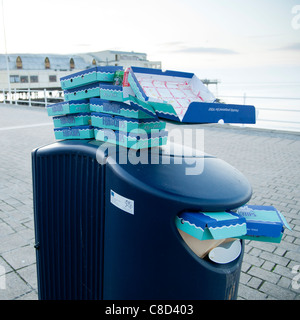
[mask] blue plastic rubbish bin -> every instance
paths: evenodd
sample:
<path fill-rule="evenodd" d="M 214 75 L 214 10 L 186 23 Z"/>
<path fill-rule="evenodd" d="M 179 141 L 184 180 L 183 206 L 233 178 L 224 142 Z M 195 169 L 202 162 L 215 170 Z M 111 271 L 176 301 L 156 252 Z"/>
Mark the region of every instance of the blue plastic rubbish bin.
<path fill-rule="evenodd" d="M 148 163 L 123 163 L 129 149 L 121 147 L 114 153 L 102 152 L 99 148 L 102 142 L 77 140 L 57 142 L 32 151 L 35 232 L 36 242 L 38 285 L 39 299 L 199 299 L 236 299 L 243 256 L 243 241 L 241 254 L 232 262 L 225 264 L 217 264 L 207 259 L 202 259 L 193 252 L 181 237 L 175 225 L 175 218 L 180 212 L 187 211 L 193 212 L 200 211 L 214 212 L 236 208 L 246 203 L 251 197 L 251 187 L 245 177 L 237 170 L 222 160 L 209 155 L 195 157 L 193 166 L 203 167 L 202 174 L 186 175 L 186 169 L 191 165 L 185 161 L 178 161 L 182 155 L 167 154 L 164 147 L 148 149 Z"/>

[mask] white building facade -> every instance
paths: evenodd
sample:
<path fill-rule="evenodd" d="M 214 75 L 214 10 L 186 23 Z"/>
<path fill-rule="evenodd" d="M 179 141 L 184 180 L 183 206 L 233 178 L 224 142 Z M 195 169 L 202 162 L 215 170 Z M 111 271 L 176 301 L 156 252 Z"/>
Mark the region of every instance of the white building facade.
<path fill-rule="evenodd" d="M 72 55 L 44 54 L 7 54 L 9 55 L 0 54 L 0 91 L 7 90 L 10 88 L 13 92 L 14 89 L 60 89 L 60 78 L 69 74 L 84 70 L 96 66 L 107 66 L 107 65 L 128 67 L 132 66 L 161 69 L 161 61 L 151 61 L 147 60 L 147 54 L 143 53 L 107 50 L 98 52 Z"/>

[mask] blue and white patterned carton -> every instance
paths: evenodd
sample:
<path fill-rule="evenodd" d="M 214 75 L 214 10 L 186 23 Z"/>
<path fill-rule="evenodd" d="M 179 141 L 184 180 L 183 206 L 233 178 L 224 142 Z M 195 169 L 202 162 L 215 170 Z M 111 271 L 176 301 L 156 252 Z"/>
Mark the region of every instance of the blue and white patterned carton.
<path fill-rule="evenodd" d="M 158 119 L 154 110 L 152 107 L 134 97 L 130 96 L 128 101 L 126 103 L 106 100 L 107 99 L 91 98 L 90 101 L 90 110 L 96 112 L 107 113 L 115 115 L 118 115 L 130 118 L 141 119 L 150 118 L 154 119 Z"/>
<path fill-rule="evenodd" d="M 94 83 L 87 85 L 78 87 L 66 90 L 64 90 L 64 98 L 66 101 L 75 100 L 86 99 L 94 97 L 100 97 L 100 88 L 101 82 L 96 82 L 98 83 Z"/>
<path fill-rule="evenodd" d="M 129 148 L 136 149 L 140 149 L 165 145 L 167 141 L 168 132 L 164 130 L 157 130 L 149 134 L 145 133 L 129 132 L 115 131 L 110 129 L 98 128 L 95 127 L 95 139 L 101 141 L 107 142 Z"/>
<path fill-rule="evenodd" d="M 103 83 L 100 87 L 100 95 L 101 99 L 109 100 L 113 101 L 117 101 L 121 102 L 126 101 L 126 100 L 123 95 L 123 89 L 122 85 L 104 84 Z"/>
<path fill-rule="evenodd" d="M 94 137 L 94 128 L 91 126 L 78 126 L 74 127 L 70 127 L 54 128 L 55 138 L 59 140 L 70 139 L 93 139 Z"/>
<path fill-rule="evenodd" d="M 102 66 L 104 67 L 98 66 L 100 67 L 94 67 L 89 69 L 74 73 L 64 77 L 60 78 L 61 84 L 62 89 L 69 89 L 94 83 L 99 82 L 113 82 L 115 72 L 120 70 L 124 70 L 122 66 Z"/>
<path fill-rule="evenodd" d="M 53 117 L 53 121 L 54 125 L 55 128 L 66 127 L 76 126 L 89 125 L 91 122 L 91 114 L 89 113 L 77 113 L 75 114 L 71 114 L 60 116 Z"/>
<path fill-rule="evenodd" d="M 139 129 L 148 133 L 151 133 L 151 130 L 163 130 L 166 126 L 165 122 L 154 119 L 137 119 L 118 116 L 110 114 L 101 113 L 97 113 L 91 112 L 91 124 L 95 127 L 105 128 L 115 130 L 129 132 L 135 130 L 137 133 Z"/>
<path fill-rule="evenodd" d="M 88 98 L 83 100 L 78 100 L 74 101 L 74 100 L 69 101 L 65 101 L 47 106 L 46 108 L 49 116 L 54 116 L 70 114 L 86 112 L 90 112 L 90 106 Z"/>
<path fill-rule="evenodd" d="M 278 243 L 280 242 L 285 228 L 291 229 L 283 215 L 273 206 L 246 205 L 241 207 L 237 210 L 237 214 L 238 214 L 246 219 L 247 231 L 246 235 L 241 238 L 246 239 L 268 242 L 273 242 Z"/>
<path fill-rule="evenodd" d="M 241 236 L 246 234 L 246 222 L 245 218 L 233 212 L 227 212 L 184 212 L 175 217 L 175 221 L 177 228 L 196 238 L 200 240 L 219 239 L 223 239 Z"/>

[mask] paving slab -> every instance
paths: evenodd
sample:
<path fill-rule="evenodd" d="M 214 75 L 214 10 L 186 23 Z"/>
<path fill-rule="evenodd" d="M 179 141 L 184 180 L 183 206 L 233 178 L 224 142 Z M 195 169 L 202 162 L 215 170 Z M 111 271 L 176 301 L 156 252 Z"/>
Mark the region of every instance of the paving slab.
<path fill-rule="evenodd" d="M 284 214 L 293 231 L 286 231 L 280 244 L 266 243 L 255 241 L 246 241 L 245 254 L 240 282 L 238 299 L 255 299 L 262 300 L 277 299 L 300 300 L 300 279 L 294 271 L 300 269 L 300 133 L 293 133 L 224 125 L 211 125 L 175 126 L 169 123 L 168 130 L 179 128 L 183 134 L 184 130 L 188 131 L 185 143 L 196 144 L 195 129 L 201 130 L 204 135 L 204 144 L 198 141 L 207 153 L 219 157 L 238 169 L 247 177 L 253 188 L 253 195 L 249 204 L 274 205 Z M 9 300 L 30 300 L 38 298 L 34 247 L 34 235 L 31 170 L 31 152 L 34 148 L 49 144 L 54 142 L 53 125 L 44 108 L 0 104 L 0 268 L 0 299 Z"/>

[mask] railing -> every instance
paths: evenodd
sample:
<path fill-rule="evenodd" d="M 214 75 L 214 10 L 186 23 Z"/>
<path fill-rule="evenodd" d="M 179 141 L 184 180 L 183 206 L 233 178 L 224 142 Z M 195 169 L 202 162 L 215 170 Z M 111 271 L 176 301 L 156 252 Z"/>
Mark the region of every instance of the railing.
<path fill-rule="evenodd" d="M 12 89 L 10 93 L 7 89 L 3 89 L 0 92 L 0 103 L 11 104 L 19 105 L 20 104 L 32 106 L 46 106 L 58 102 L 63 101 L 63 91 L 58 89 L 33 89 L 27 88 L 29 89 Z"/>
<path fill-rule="evenodd" d="M 242 96 L 219 96 L 217 97 L 226 103 L 251 104 L 251 101 L 255 100 L 254 106 L 255 105 L 257 112 L 257 125 L 263 127 L 268 127 L 274 129 L 283 129 L 295 131 L 300 131 L 300 98 L 271 97 L 255 96 L 248 96 L 245 94 Z M 22 104 L 33 106 L 45 106 L 62 101 L 64 98 L 62 89 L 29 89 L 12 89 L 10 94 L 7 89 L 2 89 L 0 92 L 0 103 L 5 103 L 17 105 Z M 266 100 L 274 101 L 275 100 L 292 102 L 293 106 L 291 107 L 283 108 L 280 102 L 281 107 L 270 107 L 260 106 L 266 104 L 261 102 Z"/>
<path fill-rule="evenodd" d="M 274 129 L 281 129 L 295 131 L 300 131 L 300 98 L 292 97 L 276 97 L 254 96 L 248 96 L 245 94 L 242 96 L 217 96 L 220 100 L 226 103 L 251 104 L 255 105 L 256 111 L 256 116 L 257 124 L 263 127 L 268 127 Z M 266 100 L 273 101 L 271 107 L 267 107 Z M 280 106 L 274 106 L 275 102 L 280 101 Z M 283 108 L 283 101 L 290 106 Z"/>

